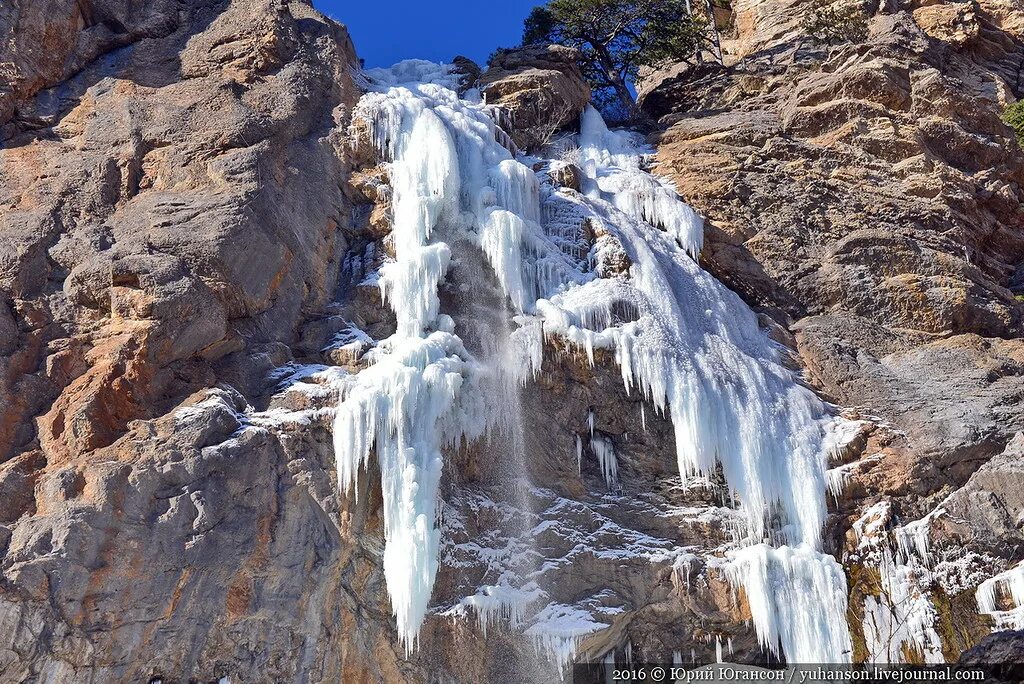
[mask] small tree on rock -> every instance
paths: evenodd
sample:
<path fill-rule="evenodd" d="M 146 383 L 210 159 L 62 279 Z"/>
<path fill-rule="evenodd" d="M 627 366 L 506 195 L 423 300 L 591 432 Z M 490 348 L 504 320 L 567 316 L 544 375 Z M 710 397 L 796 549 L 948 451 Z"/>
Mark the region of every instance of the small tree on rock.
<path fill-rule="evenodd" d="M 707 21 L 703 15 L 694 14 L 687 0 L 549 0 L 545 5 L 534 8 L 524 23 L 523 44 L 548 42 L 572 46 L 581 52 L 584 73 L 598 97 L 603 93 L 630 118 L 636 115 L 635 99 L 629 87 L 641 66 L 656 67 L 672 62 L 693 60 L 703 45 Z"/>
<path fill-rule="evenodd" d="M 831 0 L 812 0 L 802 17 L 801 28 L 817 42 L 826 44 L 859 43 L 865 40 L 868 34 L 867 15 L 857 2 L 842 2 L 836 3 Z"/>
<path fill-rule="evenodd" d="M 1006 107 L 1003 113 L 1003 120 L 1014 130 L 1019 147 L 1024 150 L 1024 100 L 1013 103 Z"/>

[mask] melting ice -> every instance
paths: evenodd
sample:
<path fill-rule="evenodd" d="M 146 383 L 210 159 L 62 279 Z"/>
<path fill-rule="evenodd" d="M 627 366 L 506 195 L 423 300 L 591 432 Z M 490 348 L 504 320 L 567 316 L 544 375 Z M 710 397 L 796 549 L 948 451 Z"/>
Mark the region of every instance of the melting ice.
<path fill-rule="evenodd" d="M 818 551 L 825 514 L 826 467 L 825 442 L 831 421 L 819 399 L 796 382 L 744 303 L 694 262 L 703 238 L 702 220 L 667 185 L 644 170 L 645 146 L 632 134 L 609 130 L 593 108 L 583 113 L 577 155 L 585 176 L 583 193 L 553 189 L 497 141 L 506 139 L 483 104 L 458 98 L 453 77 L 446 67 L 413 60 L 367 74 L 370 85 L 355 114 L 369 125 L 374 142 L 392 167 L 394 257 L 380 269 L 378 283 L 399 324 L 396 333 L 369 352 L 372 365 L 346 382 L 333 427 L 340 483 L 352 489 L 372 450 L 381 470 L 385 525 L 384 573 L 401 640 L 410 651 L 427 610 L 438 565 L 438 493 L 446 446 L 482 435 L 489 421 L 479 390 L 482 369 L 455 334 L 451 319 L 439 310 L 438 286 L 446 276 L 455 241 L 468 241 L 481 250 L 517 315 L 512 340 L 519 350 L 517 375 L 524 380 L 543 371 L 544 338 L 556 336 L 584 351 L 593 363 L 595 348 L 609 349 L 620 368 L 625 389 L 639 393 L 673 421 L 680 476 L 711 475 L 720 467 L 746 519 L 745 547 L 733 553 L 728 573 L 735 586 L 744 588 L 762 644 L 792 660 L 849 661 L 849 637 L 845 622 L 845 578 L 833 559 Z M 525 631 L 564 661 L 577 640 L 601 626 L 581 617 L 567 630 L 563 620 L 537 619 Z M 476 601 L 485 621 L 500 613 L 522 619 L 516 608 L 501 603 L 515 592 L 491 590 Z M 612 443 L 592 434 L 590 444 L 610 485 L 620 477 Z M 601 278 L 595 264 L 611 256 L 628 264 L 628 270 Z M 600 236 L 587 253 L 584 226 Z M 543 616 L 563 615 L 573 609 L 551 607 Z"/>

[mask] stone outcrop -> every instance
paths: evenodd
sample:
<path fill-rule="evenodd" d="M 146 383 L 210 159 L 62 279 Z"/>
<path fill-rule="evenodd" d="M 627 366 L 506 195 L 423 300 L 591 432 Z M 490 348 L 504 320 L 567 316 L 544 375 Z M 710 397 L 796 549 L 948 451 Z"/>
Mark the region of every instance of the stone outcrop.
<path fill-rule="evenodd" d="M 457 450 L 445 470 L 445 559 L 417 651 L 408 658 L 397 640 L 381 566 L 383 543 L 379 476 L 371 471 L 354 493 L 338 492 L 330 432 L 339 374 L 366 368 L 367 335 L 380 340 L 395 331 L 394 317 L 365 278 L 392 249 L 389 175 L 352 110 L 360 93 L 352 74 L 358 62 L 345 30 L 301 2 L 270 0 L 197 1 L 137 10 L 111 2 L 27 3 L 0 16 L 14 41 L 4 48 L 5 90 L 0 97 L 0 234 L 7 248 L 0 260 L 0 681 L 87 681 L 427 681 L 439 671 L 458 681 L 557 679 L 558 669 L 516 630 L 484 629 L 458 602 L 490 578 L 486 552 L 516 554 L 510 561 L 558 559 L 542 578 L 551 600 L 571 604 L 588 592 L 610 626 L 579 647 L 592 657 L 626 644 L 667 661 L 683 639 L 703 661 L 714 657 L 713 635 L 733 640 L 739 660 L 762 659 L 745 612 L 720 574 L 672 565 L 677 545 L 728 538 L 729 509 L 684 515 L 690 502 L 705 507 L 722 496 L 714 486 L 679 492 L 666 419 L 642 415 L 607 358 L 595 371 L 579 353 L 555 353 L 544 381 L 526 390 L 528 446 L 522 468 L 545 487 L 524 500 L 509 484 L 507 453 L 498 440 Z M 532 145 L 575 120 L 590 96 L 569 51 L 537 47 L 497 59 L 483 81 L 521 145 Z M 454 312 L 472 304 L 458 284 L 473 281 L 472 296 L 499 298 L 481 260 L 463 256 L 441 296 Z M 615 447 L 625 484 L 610 490 L 591 445 L 576 455 L 575 437 L 587 433 L 591 415 L 597 440 Z M 581 171 L 564 163 L 549 176 L 578 192 Z M 600 268 L 613 274 L 629 267 L 620 246 Z M 614 236 L 588 228 L 583 249 Z M 461 60 L 464 88 L 477 85 L 473 66 Z"/>
<path fill-rule="evenodd" d="M 1019 542 L 1021 522 L 1024 518 L 1024 433 L 1018 433 L 1001 453 L 992 458 L 974 472 L 965 485 L 949 496 L 943 504 L 950 516 L 942 522 L 944 535 L 960 543 L 996 554 L 1002 549 Z"/>
<path fill-rule="evenodd" d="M 71 1 L 7 3 L 0 13 L 0 83 L 0 390 L 0 625 L 0 679 L 7 681 L 145 681 L 150 677 L 214 680 L 232 673 L 241 681 L 292 680 L 299 671 L 337 680 L 345 664 L 317 637 L 341 622 L 337 528 L 304 480 L 279 440 L 267 431 L 244 429 L 240 413 L 273 386 L 265 372 L 291 360 L 290 343 L 300 326 L 334 300 L 338 271 L 354 224 L 344 130 L 359 93 L 351 76 L 357 60 L 345 30 L 304 3 L 272 0 L 148 3 Z"/>
<path fill-rule="evenodd" d="M 504 123 L 516 144 L 521 147 L 531 149 L 548 143 L 560 129 L 575 124 L 590 99 L 590 89 L 579 68 L 577 52 L 571 48 L 555 45 L 535 45 L 497 52 L 480 78 L 481 89 L 487 103 L 500 107 L 507 118 Z"/>
<path fill-rule="evenodd" d="M 0 25 L 4 30 L 5 39 L 0 51 L 0 130 L 5 130 L 13 117 L 31 125 L 32 116 L 46 115 L 30 105 L 35 96 L 42 91 L 59 84 L 88 66 L 101 56 L 144 39 L 164 37 L 174 32 L 179 26 L 180 19 L 175 2 L 163 0 L 139 6 L 127 1 L 94 2 L 90 0 L 60 0 L 50 3 L 8 3 L 0 11 Z M 28 104 L 28 112 L 18 110 Z"/>

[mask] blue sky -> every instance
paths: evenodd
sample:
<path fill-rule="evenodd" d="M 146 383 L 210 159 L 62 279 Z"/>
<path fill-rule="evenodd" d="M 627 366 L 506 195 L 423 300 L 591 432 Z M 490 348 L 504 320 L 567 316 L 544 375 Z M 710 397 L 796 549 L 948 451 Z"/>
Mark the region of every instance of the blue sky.
<path fill-rule="evenodd" d="M 446 62 L 460 53 L 483 65 L 494 48 L 515 46 L 520 42 L 523 21 L 534 5 L 543 4 L 543 0 L 403 0 L 314 0 L 315 6 L 322 12 L 347 25 L 359 56 L 365 60 L 368 67 L 387 66 L 403 59 L 416 58 Z"/>

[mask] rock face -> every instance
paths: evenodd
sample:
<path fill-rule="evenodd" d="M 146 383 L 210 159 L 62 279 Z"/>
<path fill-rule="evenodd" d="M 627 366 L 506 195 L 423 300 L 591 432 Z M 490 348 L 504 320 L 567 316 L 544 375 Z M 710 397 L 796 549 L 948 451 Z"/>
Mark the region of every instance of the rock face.
<path fill-rule="evenodd" d="M 1022 559 L 1015 547 L 1024 534 L 1016 511 L 1015 446 L 998 456 L 1024 424 L 1020 400 L 1024 379 L 1019 270 L 1024 254 L 1024 156 L 1000 114 L 1005 106 L 1024 95 L 1018 67 L 1024 57 L 1021 9 L 998 1 L 874 4 L 867 37 L 860 44 L 818 45 L 801 31 L 801 21 L 810 3 L 743 0 L 733 4 L 734 27 L 723 39 L 727 65 L 676 66 L 651 75 L 641 87 L 641 105 L 665 125 L 657 137 L 659 171 L 673 178 L 682 196 L 709 219 L 702 262 L 749 301 L 796 335 L 792 341 L 810 380 L 824 395 L 845 406 L 858 407 L 890 437 L 864 451 L 870 462 L 851 464 L 852 478 L 838 508 L 835 529 L 837 554 L 845 543 L 852 578 L 857 535 L 844 532 L 871 504 L 890 503 L 896 515 L 885 524 L 894 528 L 935 511 L 923 534 L 940 558 L 982 558 L 974 569 L 982 579 Z M 966 622 L 979 625 L 970 582 L 959 584 L 932 575 L 925 582 L 941 614 L 950 606 L 967 605 Z M 946 656 L 953 657 L 977 637 L 938 629 Z"/>
<path fill-rule="evenodd" d="M 590 100 L 590 89 L 577 64 L 578 54 L 573 49 L 556 45 L 537 45 L 509 50 L 501 50 L 492 59 L 487 70 L 480 76 L 480 84 L 486 103 L 498 106 L 505 112 L 513 139 L 521 148 L 535 148 L 548 142 L 561 129 L 577 122 L 581 113 Z"/>
<path fill-rule="evenodd" d="M 242 429 L 238 413 L 268 389 L 265 371 L 292 358 L 287 345 L 302 324 L 332 302 L 354 208 L 346 193 L 349 160 L 342 134 L 359 93 L 351 80 L 356 57 L 345 31 L 303 3 L 267 1 L 137 3 L 133 2 L 23 2 L 1 9 L 0 176 L 0 392 L 0 568 L 0 679 L 7 681 L 144 681 L 151 676 L 210 680 L 234 671 L 244 681 L 293 679 L 298 671 L 338 679 L 341 654 L 320 649 L 316 636 L 339 623 L 337 523 L 330 524 L 279 440 L 266 431 Z"/>
<path fill-rule="evenodd" d="M 1003 106 L 1021 94 L 1019 82 L 1004 79 L 1007 46 L 1020 46 L 1020 34 L 998 31 L 992 7 L 955 3 L 928 6 L 929 14 L 967 13 L 986 27 L 968 45 L 932 37 L 919 22 L 919 10 L 875 15 L 867 43 L 826 49 L 807 45 L 805 36 L 790 36 L 781 27 L 792 25 L 771 12 L 778 25 L 770 30 L 760 18 L 756 32 L 744 33 L 742 5 L 736 16 L 745 59 L 731 68 L 713 67 L 667 75 L 645 104 L 670 125 L 659 139 L 660 170 L 672 175 L 682 192 L 713 222 L 703 260 L 746 297 L 795 329 L 810 372 L 826 393 L 845 405 L 880 405 L 886 396 L 897 401 L 883 417 L 908 416 L 902 427 L 920 443 L 948 422 L 911 417 L 922 401 L 933 419 L 941 407 L 925 395 L 929 377 L 962 385 L 963 392 L 944 392 L 953 403 L 977 403 L 985 393 L 1014 394 L 1021 312 L 1016 271 L 1022 255 L 1024 158 L 1000 115 Z M 1011 410 L 965 440 L 993 455 L 1021 425 Z M 966 380 L 971 368 L 987 368 L 991 363 L 1004 369 L 995 377 Z M 769 12 L 774 5 L 762 3 L 759 12 Z"/>

